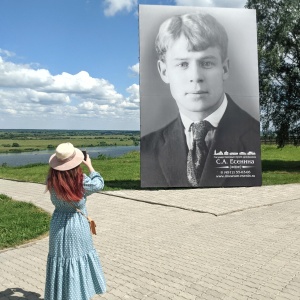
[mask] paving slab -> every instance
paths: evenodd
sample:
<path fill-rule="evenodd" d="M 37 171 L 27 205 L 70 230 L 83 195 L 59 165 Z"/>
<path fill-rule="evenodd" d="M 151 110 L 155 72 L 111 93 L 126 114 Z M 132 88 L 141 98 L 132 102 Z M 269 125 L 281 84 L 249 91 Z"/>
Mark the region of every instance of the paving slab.
<path fill-rule="evenodd" d="M 149 203 L 171 206 L 193 211 L 210 213 L 218 216 L 242 210 L 263 206 L 272 205 L 278 203 L 300 199 L 300 195 L 299 184 L 290 184 L 286 185 L 277 185 L 257 187 L 214 188 L 180 189 L 156 190 L 128 190 L 105 192 L 105 193 L 114 196 Z"/>
<path fill-rule="evenodd" d="M 300 299 L 300 201 L 299 196 L 300 184 L 251 188 L 171 190 L 151 191 L 122 191 L 94 194 L 88 198 L 87 207 L 90 214 L 96 221 L 98 235 L 93 237 L 95 247 L 100 256 L 107 282 L 108 291 L 104 295 L 92 297 L 96 299 L 116 300 L 121 299 L 186 300 L 191 299 L 195 300 L 222 299 L 227 300 L 258 299 Z M 48 241 L 48 237 L 14 248 L 0 251 L 0 300 L 15 299 L 43 299 Z M 48 195 L 44 193 L 44 185 L 0 180 L 0 192 L 19 200 L 29 201 L 50 212 L 53 208 Z M 230 200 L 238 206 L 233 205 Z"/>

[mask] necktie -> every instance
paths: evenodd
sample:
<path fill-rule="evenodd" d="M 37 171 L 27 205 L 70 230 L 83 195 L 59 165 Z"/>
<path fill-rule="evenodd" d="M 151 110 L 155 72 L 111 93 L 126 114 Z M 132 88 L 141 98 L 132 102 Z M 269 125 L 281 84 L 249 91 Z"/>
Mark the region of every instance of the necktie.
<path fill-rule="evenodd" d="M 189 151 L 187 159 L 187 176 L 190 183 L 193 187 L 199 186 L 201 176 L 207 155 L 208 149 L 205 142 L 205 138 L 209 129 L 210 122 L 205 121 L 199 121 L 201 122 L 193 123 L 191 127 L 193 135 L 193 142 L 192 147 Z"/>

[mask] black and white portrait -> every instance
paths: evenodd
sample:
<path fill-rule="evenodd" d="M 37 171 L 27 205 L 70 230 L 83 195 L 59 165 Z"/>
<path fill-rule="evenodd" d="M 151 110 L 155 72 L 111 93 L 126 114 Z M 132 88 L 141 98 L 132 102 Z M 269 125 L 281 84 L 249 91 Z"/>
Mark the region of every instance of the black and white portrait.
<path fill-rule="evenodd" d="M 166 6 L 139 5 L 140 60 L 141 137 L 141 187 L 220 187 L 261 185 L 260 136 L 256 23 L 256 10 Z"/>

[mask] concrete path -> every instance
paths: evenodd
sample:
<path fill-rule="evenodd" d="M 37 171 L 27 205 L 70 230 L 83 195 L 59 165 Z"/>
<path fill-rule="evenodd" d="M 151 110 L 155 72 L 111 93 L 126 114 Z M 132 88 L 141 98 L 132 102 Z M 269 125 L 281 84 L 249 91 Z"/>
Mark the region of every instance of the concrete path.
<path fill-rule="evenodd" d="M 88 198 L 88 211 L 97 223 L 98 235 L 94 237 L 94 244 L 100 256 L 108 285 L 108 292 L 92 299 L 118 300 L 116 299 L 191 300 L 229 299 L 236 300 L 253 299 L 300 300 L 300 184 L 289 185 L 247 188 L 189 189 L 146 191 L 120 191 L 95 194 Z M 46 261 L 48 246 L 48 237 L 16 248 L 0 251 L 0 300 L 17 299 L 43 300 Z M 52 213 L 53 207 L 43 185 L 10 181 L 0 179 L 0 192 L 9 196 L 16 200 L 29 201 Z"/>

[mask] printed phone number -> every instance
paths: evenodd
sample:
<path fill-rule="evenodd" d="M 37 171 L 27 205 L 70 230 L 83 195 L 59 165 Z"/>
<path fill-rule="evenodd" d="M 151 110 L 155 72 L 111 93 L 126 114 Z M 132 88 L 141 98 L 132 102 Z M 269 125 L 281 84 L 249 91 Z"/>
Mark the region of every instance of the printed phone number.
<path fill-rule="evenodd" d="M 229 171 L 220 171 L 220 174 L 227 175 L 240 175 L 247 174 L 251 174 L 251 171 L 249 170 L 240 170 L 242 171 L 236 170 L 231 171 L 227 170 Z"/>

